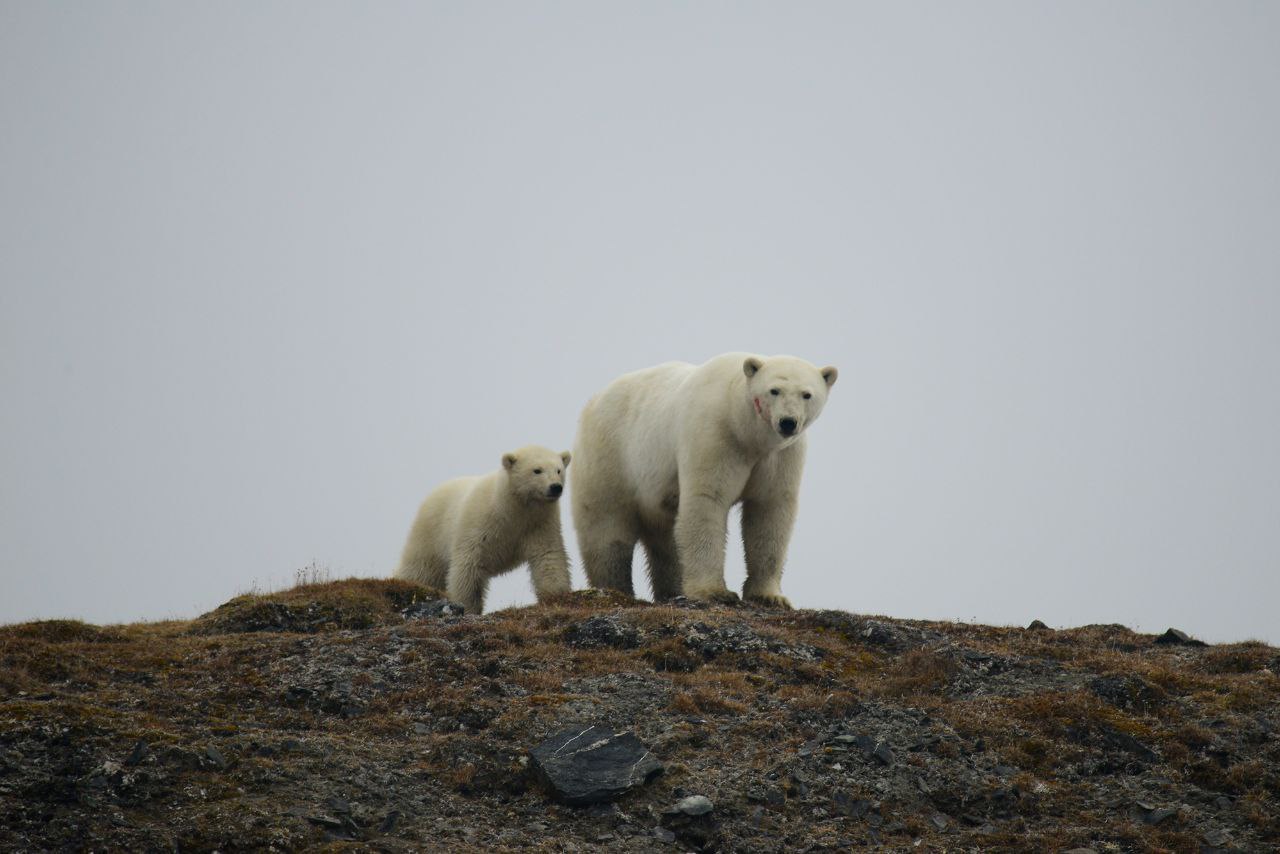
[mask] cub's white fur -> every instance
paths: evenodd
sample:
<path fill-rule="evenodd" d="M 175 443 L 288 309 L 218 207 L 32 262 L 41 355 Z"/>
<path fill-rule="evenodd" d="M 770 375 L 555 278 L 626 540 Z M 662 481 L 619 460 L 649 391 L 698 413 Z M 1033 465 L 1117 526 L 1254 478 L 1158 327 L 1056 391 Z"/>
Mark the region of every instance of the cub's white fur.
<path fill-rule="evenodd" d="M 396 577 L 445 590 L 449 599 L 463 605 L 468 613 L 481 614 L 489 580 L 528 562 L 537 599 L 571 590 L 568 558 L 562 536 L 558 500 L 563 490 L 570 452 L 557 453 L 544 447 L 528 446 L 502 456 L 502 468 L 487 475 L 450 480 L 434 491 L 422 503 L 408 537 Z"/>
<path fill-rule="evenodd" d="M 740 502 L 747 574 L 744 597 L 790 608 L 779 584 L 795 516 L 805 450 L 805 429 L 819 416 L 838 373 L 835 367 L 819 368 L 796 357 L 729 353 L 700 365 L 672 362 L 622 376 L 593 398 L 583 410 L 573 453 L 576 462 L 572 503 L 575 526 L 587 577 L 593 586 L 632 592 L 631 558 L 637 541 L 644 545 L 655 600 L 683 595 L 729 602 L 738 597 L 725 586 L 724 567 L 727 521 L 731 507 Z"/>

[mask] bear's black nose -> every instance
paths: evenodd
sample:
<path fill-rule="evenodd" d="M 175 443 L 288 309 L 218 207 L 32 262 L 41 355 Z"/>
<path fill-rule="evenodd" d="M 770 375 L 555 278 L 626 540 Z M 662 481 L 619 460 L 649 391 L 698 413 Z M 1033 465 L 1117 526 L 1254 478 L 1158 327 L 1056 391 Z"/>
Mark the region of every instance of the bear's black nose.
<path fill-rule="evenodd" d="M 782 418 L 779 423 L 779 428 L 782 434 L 786 436 L 789 436 L 795 433 L 797 426 L 796 420 L 791 418 Z"/>
<path fill-rule="evenodd" d="M 549 488 L 549 495 L 553 497 L 558 497 L 562 494 L 563 490 L 563 484 L 552 484 Z"/>

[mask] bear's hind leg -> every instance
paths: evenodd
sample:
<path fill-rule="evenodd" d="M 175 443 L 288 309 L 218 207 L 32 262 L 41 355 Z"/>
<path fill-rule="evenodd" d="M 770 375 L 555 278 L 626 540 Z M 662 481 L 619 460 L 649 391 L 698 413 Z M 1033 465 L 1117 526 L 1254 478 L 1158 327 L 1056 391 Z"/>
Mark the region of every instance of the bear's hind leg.
<path fill-rule="evenodd" d="M 645 550 L 647 571 L 649 576 L 654 602 L 666 601 L 682 595 L 681 571 L 673 532 L 669 527 L 664 530 L 647 530 L 642 537 L 642 543 Z"/>
<path fill-rule="evenodd" d="M 632 560 L 639 534 L 631 514 L 615 507 L 608 512 L 599 511 L 600 504 L 583 501 L 581 494 L 575 494 L 574 521 L 580 552 L 589 585 L 593 588 L 615 590 L 634 597 L 632 574 Z"/>

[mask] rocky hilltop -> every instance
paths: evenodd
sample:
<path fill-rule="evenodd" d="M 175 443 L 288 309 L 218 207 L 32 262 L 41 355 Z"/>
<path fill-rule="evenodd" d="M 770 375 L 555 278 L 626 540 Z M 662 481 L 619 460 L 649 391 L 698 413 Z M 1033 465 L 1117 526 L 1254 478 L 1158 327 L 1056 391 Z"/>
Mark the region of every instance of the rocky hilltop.
<path fill-rule="evenodd" d="M 907 621 L 829 611 L 784 612 L 680 602 L 660 606 L 581 591 L 550 605 L 467 616 L 429 590 L 396 581 L 349 580 L 238 598 L 193 621 L 98 627 L 70 620 L 0 626 L 0 850 L 142 850 L 345 849 L 457 851 L 815 851 L 864 847 L 932 851 L 1265 851 L 1280 846 L 1280 650 L 1257 642 L 1207 647 L 1175 631 L 1151 637 L 1111 624 L 1060 630 Z"/>

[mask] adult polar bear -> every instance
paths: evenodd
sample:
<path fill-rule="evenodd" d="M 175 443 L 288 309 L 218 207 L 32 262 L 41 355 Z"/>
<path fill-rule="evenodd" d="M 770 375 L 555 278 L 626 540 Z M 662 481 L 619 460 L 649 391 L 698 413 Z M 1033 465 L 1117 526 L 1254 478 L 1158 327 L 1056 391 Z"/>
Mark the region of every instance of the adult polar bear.
<path fill-rule="evenodd" d="M 622 376 L 589 401 L 581 416 L 573 454 L 575 465 L 572 506 L 580 550 L 590 585 L 633 593 L 631 562 L 637 540 L 643 544 L 655 601 L 677 596 L 724 601 L 738 599 L 725 585 L 724 566 L 728 515 L 733 505 L 742 502 L 742 527 L 747 573 L 743 597 L 790 608 L 780 589 L 780 578 L 795 517 L 805 451 L 805 430 L 821 413 L 838 371 L 789 356 L 766 357 L 729 352 L 698 366 L 675 361 Z"/>

